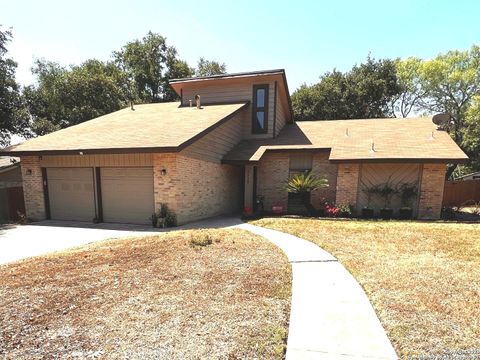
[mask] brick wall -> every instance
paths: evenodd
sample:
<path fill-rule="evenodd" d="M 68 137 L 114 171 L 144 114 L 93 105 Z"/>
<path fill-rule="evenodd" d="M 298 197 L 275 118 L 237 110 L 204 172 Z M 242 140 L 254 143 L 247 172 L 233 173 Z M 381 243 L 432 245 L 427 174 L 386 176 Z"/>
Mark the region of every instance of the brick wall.
<path fill-rule="evenodd" d="M 234 166 L 205 161 L 178 154 L 154 154 L 154 192 L 156 208 L 158 209 L 161 203 L 167 203 L 176 214 L 178 223 L 181 224 L 226 213 L 240 212 L 242 207 L 241 200 L 242 191 L 241 186 L 242 181 L 240 168 Z M 161 174 L 162 169 L 166 169 L 166 175 Z"/>
<path fill-rule="evenodd" d="M 358 181 L 359 181 L 360 165 L 358 164 L 338 164 L 338 173 L 336 187 L 336 204 L 341 205 L 351 205 L 355 206 L 357 201 Z"/>
<path fill-rule="evenodd" d="M 37 156 L 32 156 L 30 157 L 21 157 L 21 168 L 23 180 L 23 186 L 26 214 L 27 218 L 34 221 L 46 219 L 45 202 L 43 190 L 43 183 L 41 170 L 39 161 Z M 31 171 L 31 175 L 26 173 Z"/>
<path fill-rule="evenodd" d="M 328 188 L 319 189 L 311 193 L 311 200 L 313 207 L 320 208 L 324 203 L 326 201 L 334 203 L 336 199 L 336 194 L 337 172 L 338 166 L 329 162 L 328 158 L 330 154 L 327 152 L 320 152 L 313 155 L 312 171 L 315 175 L 320 176 L 324 176 L 327 178 L 329 186 Z"/>
<path fill-rule="evenodd" d="M 442 206 L 445 178 L 446 167 L 445 164 L 424 164 L 422 172 L 420 190 L 419 206 L 418 215 L 419 219 L 440 219 Z"/>
<path fill-rule="evenodd" d="M 257 195 L 264 196 L 264 207 L 266 211 L 270 211 L 273 203 L 278 203 L 286 207 L 288 200 L 288 194 L 285 188 L 285 183 L 288 179 L 289 173 L 289 152 L 271 152 L 267 151 L 261 159 L 258 165 L 257 176 Z"/>

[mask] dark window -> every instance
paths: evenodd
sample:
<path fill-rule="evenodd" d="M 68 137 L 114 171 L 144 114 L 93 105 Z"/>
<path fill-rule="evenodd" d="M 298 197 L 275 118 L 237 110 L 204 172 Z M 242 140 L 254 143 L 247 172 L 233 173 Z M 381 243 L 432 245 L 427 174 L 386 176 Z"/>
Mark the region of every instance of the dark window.
<path fill-rule="evenodd" d="M 254 85 L 253 90 L 253 103 L 252 110 L 253 108 L 252 117 L 252 133 L 267 133 L 268 117 L 268 97 L 269 85 Z"/>

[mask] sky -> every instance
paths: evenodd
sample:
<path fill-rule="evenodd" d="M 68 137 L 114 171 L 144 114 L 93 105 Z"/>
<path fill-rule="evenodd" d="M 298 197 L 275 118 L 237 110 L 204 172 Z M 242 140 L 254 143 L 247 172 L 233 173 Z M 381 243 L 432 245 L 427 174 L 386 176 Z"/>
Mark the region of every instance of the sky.
<path fill-rule="evenodd" d="M 317 82 L 320 75 L 335 68 L 344 71 L 365 60 L 369 54 L 376 58 L 390 58 L 415 56 L 427 59 L 452 49 L 466 50 L 474 43 L 480 43 L 480 0 L 425 0 L 379 1 L 375 0 L 285 1 L 209 1 L 99 0 L 64 1 L 46 0 L 38 1 L 0 0 L 0 25 L 12 28 L 13 40 L 8 46 L 9 56 L 18 62 L 17 80 L 25 86 L 34 82 L 30 69 L 35 58 L 45 58 L 65 65 L 78 64 L 90 58 L 108 60 L 113 52 L 129 41 L 141 38 L 150 30 L 166 37 L 169 45 L 175 46 L 181 58 L 194 67 L 200 56 L 226 63 L 228 72 L 236 72 L 283 68 L 286 72 L 291 93 L 303 83 L 311 84 Z"/>

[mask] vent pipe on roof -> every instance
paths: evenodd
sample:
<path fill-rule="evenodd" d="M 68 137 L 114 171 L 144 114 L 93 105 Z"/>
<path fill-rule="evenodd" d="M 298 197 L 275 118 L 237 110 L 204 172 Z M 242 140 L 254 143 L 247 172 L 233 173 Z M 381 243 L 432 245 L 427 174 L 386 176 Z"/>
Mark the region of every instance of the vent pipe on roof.
<path fill-rule="evenodd" d="M 189 107 L 192 107 L 192 99 L 189 99 Z"/>
<path fill-rule="evenodd" d="M 347 127 L 345 130 L 345 136 L 348 137 L 349 135 L 349 131 Z"/>
<path fill-rule="evenodd" d="M 198 95 L 195 95 L 195 97 L 196 105 L 197 109 L 201 109 L 201 104 L 200 95 L 196 94 Z"/>
<path fill-rule="evenodd" d="M 132 99 L 130 102 L 132 112 L 133 111 L 135 110 L 134 107 L 134 103 Z"/>
<path fill-rule="evenodd" d="M 372 140 L 370 152 L 376 152 L 374 141 Z"/>

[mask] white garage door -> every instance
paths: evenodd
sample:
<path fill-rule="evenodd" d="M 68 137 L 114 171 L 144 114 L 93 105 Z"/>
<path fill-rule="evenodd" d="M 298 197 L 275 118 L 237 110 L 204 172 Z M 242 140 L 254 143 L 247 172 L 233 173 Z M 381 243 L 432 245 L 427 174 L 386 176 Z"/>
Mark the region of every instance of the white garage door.
<path fill-rule="evenodd" d="M 47 177 L 50 211 L 51 219 L 61 220 L 92 221 L 95 216 L 94 177 L 92 168 L 47 168 Z"/>
<path fill-rule="evenodd" d="M 145 224 L 151 223 L 150 218 L 154 210 L 153 172 L 153 168 L 149 167 L 143 168 L 101 168 L 101 175 L 102 202 L 103 212 L 103 220 L 106 222 L 117 222 L 122 223 Z"/>

